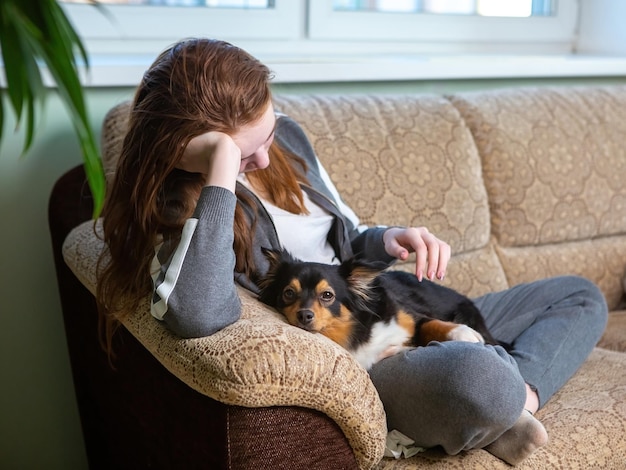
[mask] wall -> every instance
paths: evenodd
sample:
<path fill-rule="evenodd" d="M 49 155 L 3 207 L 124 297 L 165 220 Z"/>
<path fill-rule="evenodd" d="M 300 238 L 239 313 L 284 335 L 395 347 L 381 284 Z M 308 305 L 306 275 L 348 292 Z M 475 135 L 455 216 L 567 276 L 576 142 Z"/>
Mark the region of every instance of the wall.
<path fill-rule="evenodd" d="M 87 468 L 78 414 L 73 389 L 47 227 L 47 201 L 54 182 L 67 170 L 81 161 L 77 143 L 66 113 L 55 94 L 51 93 L 35 144 L 27 156 L 19 158 L 23 136 L 21 132 L 13 133 L 15 123 L 12 115 L 6 116 L 5 134 L 0 151 L 0 265 L 0 372 L 0 468 L 7 470 L 47 469 L 80 470 Z M 626 77 L 607 79 L 529 80 L 496 80 L 380 83 L 302 84 L 275 84 L 275 93 L 327 92 L 331 93 L 366 92 L 399 93 L 421 92 L 438 93 L 523 85 L 566 85 L 626 83 Z M 96 128 L 111 105 L 132 97 L 133 90 L 125 88 L 113 89 L 87 89 L 87 96 L 91 117 Z"/>
<path fill-rule="evenodd" d="M 622 0 L 580 0 L 581 13 L 579 18 L 578 37 L 576 51 L 582 54 L 593 54 L 625 56 L 626 51 L 626 30 L 623 26 L 626 13 L 626 3 Z"/>
<path fill-rule="evenodd" d="M 54 182 L 65 171 L 80 162 L 80 153 L 69 120 L 56 95 L 52 94 L 46 105 L 36 141 L 28 154 L 20 158 L 23 139 L 23 132 L 13 133 L 15 125 L 14 115 L 8 113 L 0 152 L 0 277 L 0 316 L 2 320 L 0 331 L 0 441 L 0 469 L 82 469 L 87 467 L 71 378 L 47 225 L 47 200 Z M 125 90 L 99 90 L 88 93 L 93 122 L 99 122 L 109 104 L 129 95 Z"/>

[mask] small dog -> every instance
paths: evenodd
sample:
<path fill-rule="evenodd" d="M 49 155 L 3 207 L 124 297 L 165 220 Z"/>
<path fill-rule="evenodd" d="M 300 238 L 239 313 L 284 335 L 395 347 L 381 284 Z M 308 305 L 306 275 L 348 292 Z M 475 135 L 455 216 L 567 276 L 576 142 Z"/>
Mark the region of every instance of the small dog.
<path fill-rule="evenodd" d="M 406 349 L 426 345 L 432 341 L 447 341 L 456 340 L 500 345 L 490 334 L 478 309 L 470 299 L 451 289 L 427 280 L 419 281 L 415 275 L 400 271 L 386 271 L 382 263 L 371 263 L 352 258 L 339 265 L 331 265 L 299 261 L 284 251 L 262 249 L 271 265 L 267 274 L 260 282 L 261 291 L 259 299 L 266 304 L 275 308 L 286 317 L 289 323 L 309 331 L 323 334 L 349 351 L 364 368 L 368 369 L 376 362 Z"/>

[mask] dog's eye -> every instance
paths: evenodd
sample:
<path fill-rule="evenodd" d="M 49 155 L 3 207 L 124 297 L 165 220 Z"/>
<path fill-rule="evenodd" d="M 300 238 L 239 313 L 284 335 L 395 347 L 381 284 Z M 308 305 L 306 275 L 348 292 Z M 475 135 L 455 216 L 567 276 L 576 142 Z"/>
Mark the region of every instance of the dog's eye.
<path fill-rule="evenodd" d="M 333 300 L 335 296 L 334 292 L 330 291 L 323 291 L 320 296 L 322 301 L 329 302 Z"/>
<path fill-rule="evenodd" d="M 290 302 L 294 300 L 296 296 L 296 291 L 292 288 L 288 287 L 284 289 L 283 294 L 283 300 L 286 302 Z"/>

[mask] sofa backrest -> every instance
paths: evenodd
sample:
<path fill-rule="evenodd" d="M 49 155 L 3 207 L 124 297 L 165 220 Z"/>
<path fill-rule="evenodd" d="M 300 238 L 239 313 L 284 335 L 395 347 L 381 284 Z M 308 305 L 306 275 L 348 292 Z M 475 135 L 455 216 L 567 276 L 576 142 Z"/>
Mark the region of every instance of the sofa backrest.
<path fill-rule="evenodd" d="M 345 201 L 355 210 L 363 223 L 371 225 L 424 225 L 453 247 L 453 256 L 445 283 L 472 296 L 552 275 L 578 274 L 589 278 L 601 287 L 612 309 L 623 297 L 622 278 L 626 261 L 626 166 L 626 86 L 606 86 L 600 87 L 520 88 L 456 94 L 451 96 L 423 95 L 276 95 L 275 107 L 300 123 Z M 102 140 L 104 164 L 108 175 L 113 173 L 127 121 L 130 103 L 123 103 L 111 109 L 104 122 Z M 414 268 L 413 258 L 397 267 L 408 271 Z"/>
<path fill-rule="evenodd" d="M 623 295 L 621 281 L 626 260 L 626 86 L 605 86 L 599 87 L 519 88 L 458 94 L 449 98 L 460 112 L 472 133 L 481 158 L 485 183 L 490 203 L 492 233 L 497 242 L 499 255 L 510 283 L 515 284 L 547 276 L 572 273 L 588 277 L 601 287 L 611 308 L 615 307 Z"/>

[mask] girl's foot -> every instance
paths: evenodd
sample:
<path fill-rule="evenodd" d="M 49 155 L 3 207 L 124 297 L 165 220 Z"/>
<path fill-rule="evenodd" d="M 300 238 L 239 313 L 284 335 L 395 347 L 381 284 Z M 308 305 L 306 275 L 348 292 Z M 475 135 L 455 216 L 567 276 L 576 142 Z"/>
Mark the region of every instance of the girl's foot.
<path fill-rule="evenodd" d="M 517 465 L 548 442 L 548 435 L 543 425 L 529 411 L 524 410 L 517 422 L 494 442 L 485 447 L 486 450 L 501 459 L 512 465 Z"/>

